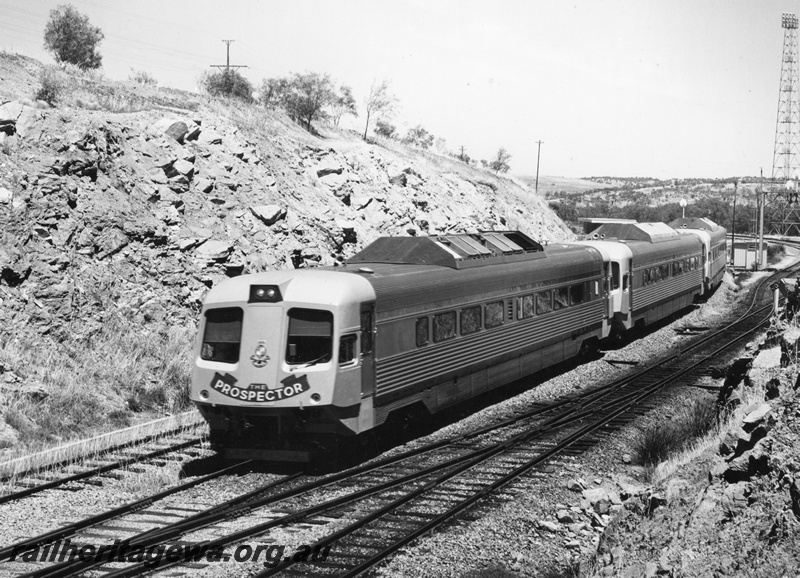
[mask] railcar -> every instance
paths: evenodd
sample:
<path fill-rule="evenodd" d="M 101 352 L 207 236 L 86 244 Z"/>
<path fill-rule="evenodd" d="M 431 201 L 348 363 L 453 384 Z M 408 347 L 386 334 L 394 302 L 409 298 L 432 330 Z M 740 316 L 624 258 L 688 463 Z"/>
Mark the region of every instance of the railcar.
<path fill-rule="evenodd" d="M 612 258 L 612 264 L 619 268 L 622 278 L 617 282 L 621 287 L 622 300 L 619 309 L 615 310 L 614 329 L 624 331 L 636 325 L 650 324 L 666 317 L 690 305 L 703 294 L 703 244 L 698 235 L 682 235 L 671 227 L 662 223 L 605 223 L 595 231 L 596 238 L 604 240 L 592 241 L 617 258 Z"/>
<path fill-rule="evenodd" d="M 704 246 L 703 263 L 704 278 L 703 289 L 704 294 L 711 292 L 721 283 L 726 268 L 727 258 L 727 233 L 725 229 L 707 218 L 694 217 L 677 219 L 669 223 L 671 227 L 683 234 L 699 236 Z"/>
<path fill-rule="evenodd" d="M 210 290 L 201 312 L 191 397 L 210 426 L 212 446 L 227 458 L 251 458 L 280 461 L 310 461 L 346 438 L 355 438 L 398 418 L 422 418 L 567 359 L 614 333 L 666 316 L 684 306 L 702 291 L 702 243 L 697 235 L 682 235 L 663 224 L 638 224 L 637 229 L 601 229 L 602 241 L 542 246 L 517 230 L 428 237 L 381 237 L 340 267 L 268 272 L 229 279 Z"/>

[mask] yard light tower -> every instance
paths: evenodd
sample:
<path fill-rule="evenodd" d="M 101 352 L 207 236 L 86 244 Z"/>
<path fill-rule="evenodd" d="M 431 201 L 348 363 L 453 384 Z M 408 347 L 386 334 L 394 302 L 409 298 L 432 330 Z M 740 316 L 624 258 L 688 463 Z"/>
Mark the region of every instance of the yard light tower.
<path fill-rule="evenodd" d="M 800 236 L 800 206 L 797 202 L 797 194 L 790 183 L 800 178 L 800 62 L 797 37 L 798 17 L 791 13 L 783 13 L 781 22 L 784 36 L 778 107 L 773 154 L 772 174 L 763 199 L 767 233 L 786 236 Z"/>

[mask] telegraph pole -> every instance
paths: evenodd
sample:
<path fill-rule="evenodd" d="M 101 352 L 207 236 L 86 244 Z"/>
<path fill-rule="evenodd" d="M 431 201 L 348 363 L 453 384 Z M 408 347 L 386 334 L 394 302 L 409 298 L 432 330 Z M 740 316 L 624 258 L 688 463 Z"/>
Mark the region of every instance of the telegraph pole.
<path fill-rule="evenodd" d="M 229 73 L 231 68 L 244 68 L 248 66 L 244 65 L 230 65 L 230 44 L 235 40 L 222 40 L 226 45 L 226 65 L 209 65 L 212 67 L 221 68 L 225 68 L 226 74 Z"/>
<path fill-rule="evenodd" d="M 539 170 L 540 152 L 543 141 L 539 140 L 540 141 L 537 141 L 538 146 L 537 155 L 537 167 L 536 172 L 535 187 L 535 191 L 538 195 L 538 188 Z"/>

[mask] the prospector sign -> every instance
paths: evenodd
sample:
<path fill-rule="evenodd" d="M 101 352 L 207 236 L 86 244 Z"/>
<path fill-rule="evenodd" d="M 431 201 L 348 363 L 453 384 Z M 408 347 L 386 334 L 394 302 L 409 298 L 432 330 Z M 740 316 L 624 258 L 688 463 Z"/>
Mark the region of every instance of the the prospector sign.
<path fill-rule="evenodd" d="M 282 385 L 276 388 L 271 389 L 265 384 L 251 384 L 246 387 L 239 387 L 235 385 L 237 379 L 232 375 L 227 373 L 223 375 L 217 372 L 214 376 L 211 383 L 212 389 L 231 398 L 248 402 L 265 403 L 278 401 L 298 395 L 310 389 L 306 375 L 296 376 L 283 380 Z"/>

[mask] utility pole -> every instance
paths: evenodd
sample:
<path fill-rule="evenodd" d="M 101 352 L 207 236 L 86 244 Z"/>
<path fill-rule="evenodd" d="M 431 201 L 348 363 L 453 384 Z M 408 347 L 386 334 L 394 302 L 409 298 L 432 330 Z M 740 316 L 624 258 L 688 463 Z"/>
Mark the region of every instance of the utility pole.
<path fill-rule="evenodd" d="M 739 182 L 738 180 L 734 182 L 733 212 L 732 210 L 731 238 L 731 250 L 730 255 L 734 256 L 731 260 L 731 268 L 733 269 L 735 255 L 735 239 L 736 217 L 736 209 L 738 186 Z"/>
<path fill-rule="evenodd" d="M 539 140 L 540 141 L 537 141 L 538 146 L 537 155 L 537 167 L 536 172 L 535 187 L 535 191 L 538 195 L 538 188 L 539 170 L 540 152 L 543 141 Z"/>
<path fill-rule="evenodd" d="M 225 68 L 226 74 L 229 73 L 231 68 L 244 68 L 248 66 L 244 65 L 230 65 L 230 44 L 235 40 L 222 40 L 226 45 L 226 65 L 209 65 L 212 67 L 221 68 Z"/>
<path fill-rule="evenodd" d="M 756 269 L 759 270 L 764 268 L 766 264 L 762 262 L 764 235 L 764 213 L 765 197 L 763 189 L 763 167 L 760 172 L 760 182 L 757 205 L 759 210 L 758 219 L 758 242 L 756 260 Z"/>

